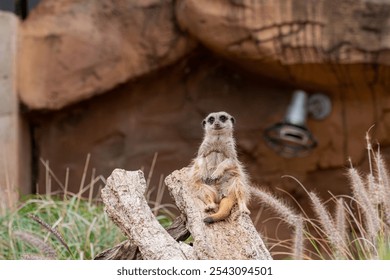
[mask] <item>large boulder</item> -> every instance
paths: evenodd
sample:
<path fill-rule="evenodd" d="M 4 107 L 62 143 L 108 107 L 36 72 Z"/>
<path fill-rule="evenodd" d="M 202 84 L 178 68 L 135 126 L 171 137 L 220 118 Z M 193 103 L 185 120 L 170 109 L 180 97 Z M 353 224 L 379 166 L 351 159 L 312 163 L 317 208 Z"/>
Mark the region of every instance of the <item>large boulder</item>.
<path fill-rule="evenodd" d="M 352 1 L 295 1 L 291 0 L 259 1 L 240 0 L 230 1 L 217 0 L 213 1 L 197 0 L 132 1 L 128 0 L 108 1 L 81 1 L 73 0 L 61 1 L 43 0 L 22 25 L 19 61 L 19 90 L 22 101 L 31 109 L 57 109 L 104 92 L 120 84 L 175 62 L 192 51 L 198 41 L 217 54 L 254 73 L 283 80 L 306 89 L 331 90 L 342 87 L 348 92 L 355 90 L 353 86 L 363 86 L 366 91 L 379 84 L 386 84 L 390 59 L 389 21 L 390 3 L 383 1 L 366 0 Z M 194 39 L 190 39 L 185 32 L 190 33 Z M 375 90 L 381 92 L 381 86 Z"/>
<path fill-rule="evenodd" d="M 115 1 L 105 0 L 98 1 L 92 0 L 80 1 L 76 0 L 58 1 L 44 0 L 32 12 L 21 27 L 21 46 L 19 52 L 19 75 L 18 86 L 21 99 L 30 109 L 57 109 L 107 91 L 120 84 L 130 79 L 138 77 L 177 61 L 181 57 L 193 49 L 195 43 L 177 28 L 174 18 L 174 8 L 172 0 L 159 1 L 155 0 L 141 1 L 119 0 Z"/>
<path fill-rule="evenodd" d="M 271 76 L 308 87 L 325 87 L 369 83 L 376 79 L 382 80 L 388 77 L 388 67 L 390 63 L 390 37 L 388 36 L 390 28 L 390 1 L 364 0 L 353 1 L 349 0 L 296 1 L 292 0 L 259 1 L 241 0 L 228 1 L 222 0 L 209 1 L 204 0 L 177 0 L 176 10 L 179 26 L 190 33 L 208 48 L 246 68 L 259 74 Z M 381 65 L 386 67 L 362 67 L 355 64 Z"/>

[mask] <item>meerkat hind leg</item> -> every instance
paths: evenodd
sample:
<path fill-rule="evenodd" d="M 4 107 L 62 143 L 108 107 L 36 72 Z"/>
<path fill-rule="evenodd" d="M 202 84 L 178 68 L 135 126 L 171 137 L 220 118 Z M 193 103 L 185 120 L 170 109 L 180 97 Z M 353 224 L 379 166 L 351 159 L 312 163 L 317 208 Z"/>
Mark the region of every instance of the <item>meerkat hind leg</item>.
<path fill-rule="evenodd" d="M 244 214 L 248 214 L 249 216 L 250 212 L 250 211 L 247 206 L 245 202 L 239 202 L 238 204 L 240 212 Z"/>
<path fill-rule="evenodd" d="M 246 193 L 241 189 L 239 189 L 235 191 L 235 195 L 237 199 L 238 207 L 241 213 L 250 215 L 250 210 L 248 209 L 247 204 L 248 198 L 247 200 Z"/>
<path fill-rule="evenodd" d="M 213 188 L 206 184 L 202 184 L 198 189 L 199 194 L 198 197 L 206 204 L 205 211 L 208 212 L 212 211 L 217 209 L 218 205 L 217 204 L 217 194 L 215 190 Z"/>
<path fill-rule="evenodd" d="M 227 188 L 225 193 L 234 195 L 238 205 L 239 211 L 244 214 L 250 214 L 250 212 L 247 206 L 249 199 L 248 188 L 247 183 L 243 182 L 240 177 L 235 177 L 230 181 L 230 185 Z"/>

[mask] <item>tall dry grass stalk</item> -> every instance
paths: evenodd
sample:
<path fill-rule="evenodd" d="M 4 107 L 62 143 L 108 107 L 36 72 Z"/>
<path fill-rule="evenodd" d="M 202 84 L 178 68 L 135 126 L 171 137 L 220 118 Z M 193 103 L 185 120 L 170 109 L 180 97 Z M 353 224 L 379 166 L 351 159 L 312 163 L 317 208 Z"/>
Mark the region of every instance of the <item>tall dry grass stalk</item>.
<path fill-rule="evenodd" d="M 377 210 L 373 202 L 375 198 L 368 196 L 370 195 L 366 187 L 369 183 L 365 184 L 362 178 L 354 168 L 349 168 L 348 175 L 350 179 L 352 188 L 353 196 L 356 200 L 360 209 L 361 209 L 363 214 L 367 232 L 366 231 L 366 236 L 371 242 L 375 242 L 378 236 L 377 236 L 380 230 L 381 225 L 380 218 L 378 214 Z"/>
<path fill-rule="evenodd" d="M 304 259 L 304 220 L 303 218 L 300 214 L 297 219 L 296 224 L 294 230 L 293 250 L 293 258 L 296 260 L 300 260 Z"/>
<path fill-rule="evenodd" d="M 34 255 L 26 254 L 21 257 L 24 259 L 49 259 L 53 260 L 56 259 L 57 255 L 55 249 L 42 239 L 38 236 L 32 233 L 25 231 L 15 231 L 13 236 L 29 244 L 34 248 L 38 250 L 40 254 L 36 255 Z"/>
<path fill-rule="evenodd" d="M 377 202 L 381 204 L 382 204 L 384 212 L 384 220 L 387 226 L 390 226 L 390 182 L 388 170 L 381 154 L 379 148 L 375 156 L 375 162 L 376 172 L 378 191 L 379 194 L 382 199 Z"/>
<path fill-rule="evenodd" d="M 266 204 L 283 219 L 283 221 L 287 223 L 290 226 L 294 228 L 299 220 L 299 214 L 285 203 L 279 198 L 276 197 L 272 194 L 263 190 L 257 189 L 258 188 L 253 188 L 252 187 L 251 192 L 255 197 L 259 199 L 264 203 Z"/>
<path fill-rule="evenodd" d="M 344 200 L 342 197 L 337 199 L 336 205 L 335 218 L 335 224 L 336 230 L 338 233 L 345 247 L 347 244 L 347 240 L 348 236 L 347 232 L 346 213 L 344 202 Z"/>
<path fill-rule="evenodd" d="M 48 160 L 44 160 L 41 158 L 40 160 L 45 169 L 45 195 L 49 198 L 53 195 L 63 194 L 65 201 L 69 196 L 73 197 L 77 196 L 77 207 L 83 198 L 83 195 L 88 192 L 88 198 L 89 202 L 98 201 L 100 196 L 100 192 L 95 192 L 98 193 L 94 196 L 96 186 L 99 182 L 98 188 L 101 189 L 106 183 L 106 179 L 101 175 L 96 175 L 96 170 L 92 168 L 90 180 L 88 184 L 84 184 L 88 181 L 87 179 L 87 175 L 89 171 L 90 154 L 87 154 L 86 160 L 84 166 L 82 176 L 77 193 L 73 193 L 69 191 L 69 181 L 70 173 L 69 168 L 66 168 L 66 172 L 64 182 L 64 184 L 61 180 L 53 171 L 51 168 Z M 56 183 L 60 190 L 54 192 L 52 183 L 53 181 Z M 37 185 L 37 194 L 39 194 L 39 189 L 40 185 Z"/>
<path fill-rule="evenodd" d="M 28 217 L 35 221 L 48 231 L 54 235 L 66 249 L 72 256 L 72 253 L 64 238 L 62 236 L 55 228 L 53 225 L 53 227 L 48 224 L 40 218 L 37 216 L 29 214 Z"/>
<path fill-rule="evenodd" d="M 301 215 L 297 213 L 294 209 L 289 206 L 279 198 L 266 191 L 256 188 L 251 188 L 251 192 L 253 196 L 259 199 L 264 204 L 268 206 L 281 217 L 284 222 L 291 228 L 293 228 L 294 233 L 293 240 L 293 247 L 292 258 L 298 260 L 303 259 L 304 253 L 304 221 Z"/>
<path fill-rule="evenodd" d="M 163 199 L 170 196 L 166 195 L 167 188 L 164 182 L 164 178 L 165 178 L 164 174 L 160 174 L 159 180 L 157 185 L 152 185 L 152 180 L 154 172 L 158 157 L 158 153 L 156 152 L 153 157 L 152 163 L 148 173 L 146 182 L 147 186 L 147 190 L 145 196 L 154 215 L 158 218 L 160 218 L 160 213 L 164 216 L 168 216 L 170 218 L 174 218 L 176 213 L 177 209 L 176 205 L 172 203 L 163 203 Z"/>
<path fill-rule="evenodd" d="M 322 228 L 332 249 L 333 255 L 339 258 L 344 255 L 345 249 L 345 241 L 342 237 L 342 232 L 339 231 L 331 215 L 321 200 L 314 192 L 309 192 L 309 196 L 312 203 L 312 207 L 316 214 L 320 222 Z"/>

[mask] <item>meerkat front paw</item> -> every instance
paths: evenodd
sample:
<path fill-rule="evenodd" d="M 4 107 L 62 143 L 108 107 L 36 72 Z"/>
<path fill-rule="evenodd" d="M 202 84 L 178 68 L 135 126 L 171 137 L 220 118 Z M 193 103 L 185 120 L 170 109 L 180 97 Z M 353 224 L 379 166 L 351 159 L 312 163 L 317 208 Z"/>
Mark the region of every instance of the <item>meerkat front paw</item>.
<path fill-rule="evenodd" d="M 214 183 L 212 179 L 209 177 L 202 177 L 202 182 L 207 185 L 210 185 Z"/>

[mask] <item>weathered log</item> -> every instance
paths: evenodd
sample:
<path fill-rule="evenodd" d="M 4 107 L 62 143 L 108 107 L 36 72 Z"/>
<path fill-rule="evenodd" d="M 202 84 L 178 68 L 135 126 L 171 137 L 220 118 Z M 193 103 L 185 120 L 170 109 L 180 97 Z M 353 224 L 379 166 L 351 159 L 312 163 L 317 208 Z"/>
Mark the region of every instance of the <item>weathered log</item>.
<path fill-rule="evenodd" d="M 184 169 L 174 172 L 166 178 L 165 182 L 179 209 L 186 218 L 187 228 L 192 235 L 194 240 L 193 247 L 178 241 L 180 235 L 183 239 L 187 232 L 179 225 L 173 224 L 171 228 L 179 229 L 176 234 L 170 234 L 158 223 L 150 209 L 145 198 L 146 184 L 142 171 L 128 171 L 116 169 L 107 180 L 107 184 L 102 191 L 102 196 L 106 211 L 110 217 L 121 229 L 128 238 L 130 242 L 123 242 L 112 249 L 105 255 L 115 258 L 124 257 L 128 259 L 140 258 L 145 259 L 272 259 L 248 215 L 239 213 L 238 209 L 233 209 L 231 217 L 225 221 L 209 225 L 204 224 L 203 219 L 205 214 L 203 202 L 196 196 L 193 189 L 189 187 L 187 169 Z M 128 253 L 120 251 L 128 249 Z"/>
<path fill-rule="evenodd" d="M 194 257 L 192 248 L 188 245 L 184 243 L 177 243 L 164 229 L 158 222 L 149 207 L 145 198 L 146 186 L 146 182 L 142 171 L 127 171 L 120 169 L 115 169 L 108 179 L 105 187 L 102 191 L 102 196 L 106 211 L 109 216 L 124 233 L 134 245 L 138 247 L 143 259 L 193 259 Z"/>
<path fill-rule="evenodd" d="M 139 260 L 143 259 L 137 246 L 135 245 L 128 239 L 115 246 L 100 253 L 93 259 L 97 260 Z M 176 241 L 184 241 L 191 235 L 186 227 L 186 221 L 184 216 L 177 216 L 173 222 L 166 230 Z"/>

